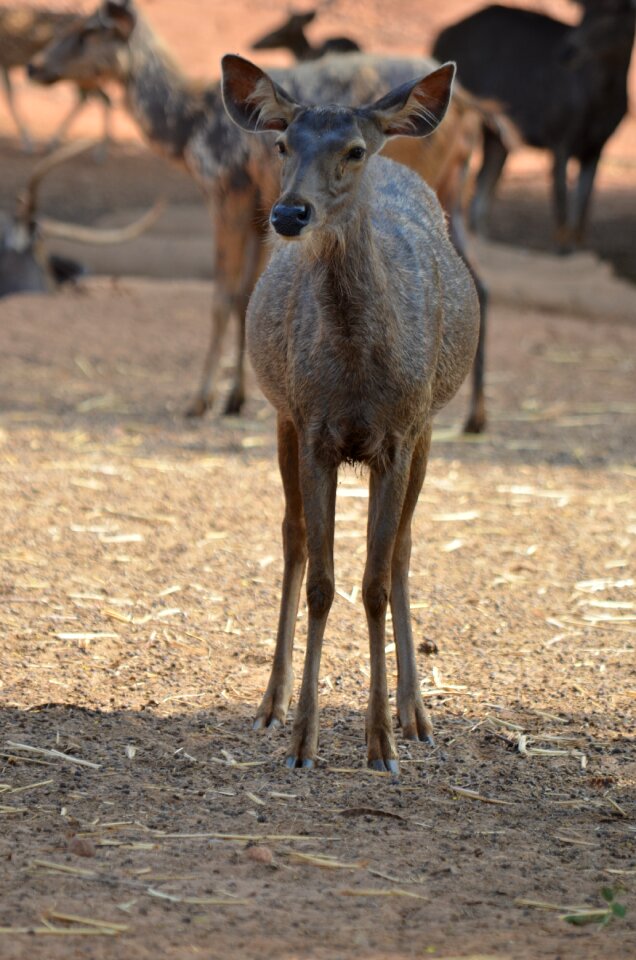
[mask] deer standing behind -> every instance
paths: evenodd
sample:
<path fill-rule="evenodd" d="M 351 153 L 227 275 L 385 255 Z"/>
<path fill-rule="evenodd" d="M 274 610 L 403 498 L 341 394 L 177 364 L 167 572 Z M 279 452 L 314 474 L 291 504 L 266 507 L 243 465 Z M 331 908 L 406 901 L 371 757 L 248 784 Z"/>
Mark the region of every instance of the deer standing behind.
<path fill-rule="evenodd" d="M 58 167 L 94 146 L 94 140 L 83 140 L 67 144 L 37 163 L 31 172 L 24 190 L 17 196 L 13 216 L 8 218 L 0 213 L 0 298 L 21 293 L 49 293 L 58 285 L 76 280 L 83 272 L 83 267 L 76 260 L 46 252 L 46 240 L 55 238 L 96 245 L 117 244 L 129 241 L 139 236 L 155 222 L 163 209 L 163 202 L 157 203 L 154 208 L 127 226 L 113 229 L 94 228 L 43 217 L 38 214 L 38 192 L 44 178 Z"/>
<path fill-rule="evenodd" d="M 310 10 L 300 13 L 291 12 L 287 20 L 279 27 L 261 37 L 252 43 L 251 49 L 255 50 L 276 49 L 282 48 L 290 51 L 299 62 L 318 59 L 330 53 L 349 53 L 361 50 L 356 41 L 348 37 L 342 36 L 330 37 L 319 46 L 313 46 L 307 38 L 304 28 L 314 20 L 317 14 L 318 10 Z"/>
<path fill-rule="evenodd" d="M 275 198 L 277 171 L 270 151 L 238 129 L 224 113 L 219 83 L 197 87 L 184 74 L 131 0 L 105 0 L 94 13 L 84 17 L 31 63 L 30 75 L 44 85 L 64 79 L 118 82 L 123 87 L 128 108 L 155 149 L 185 165 L 206 196 L 213 225 L 215 291 L 212 315 L 212 334 L 200 386 L 188 413 L 201 416 L 213 403 L 223 341 L 232 315 L 238 317 L 236 359 L 231 391 L 225 405 L 225 413 L 239 413 L 244 401 L 244 319 L 249 295 L 266 260 L 268 248 L 264 247 L 266 212 Z M 467 161 L 479 138 L 484 109 L 456 86 L 444 126 L 423 142 L 410 139 L 390 141 L 386 149 L 391 157 L 413 168 L 435 189 L 450 219 L 453 241 L 468 264 L 462 220 L 461 198 Z M 437 62 L 423 58 L 397 58 L 354 54 L 335 56 L 274 73 L 298 98 L 318 102 L 368 103 L 401 82 L 437 68 Z M 479 348 L 474 369 L 470 407 L 465 429 L 473 433 L 485 429 L 484 382 L 485 325 L 482 321 Z M 487 295 L 473 269 L 483 306 Z"/>
<path fill-rule="evenodd" d="M 25 150 L 31 151 L 33 146 L 30 134 L 16 107 L 10 72 L 16 68 L 25 67 L 33 57 L 78 18 L 80 14 L 27 6 L 23 4 L 0 5 L 0 69 L 9 109 Z M 109 138 L 111 102 L 106 92 L 92 81 L 77 85 L 78 100 L 60 125 L 53 138 L 52 145 L 61 140 L 89 98 L 98 99 L 104 106 L 104 130 L 102 144 L 104 150 Z"/>
<path fill-rule="evenodd" d="M 556 228 L 556 244 L 563 253 L 584 240 L 595 176 L 602 150 L 627 111 L 627 77 L 634 40 L 636 5 L 632 0 L 585 0 L 583 19 L 575 28 L 541 13 L 498 5 L 490 6 L 444 29 L 433 45 L 433 56 L 457 60 L 459 80 L 477 96 L 497 98 L 508 112 L 524 140 L 531 146 L 548 149 L 553 155 L 553 194 Z M 496 186 L 509 152 L 494 129 L 484 129 L 484 159 L 478 175 L 471 219 L 479 232 L 485 232 Z M 579 162 L 578 183 L 571 211 L 568 207 L 567 166 L 571 157 Z"/>
<path fill-rule="evenodd" d="M 398 660 L 398 718 L 406 738 L 431 740 L 433 730 L 420 696 L 410 619 L 408 580 L 412 516 L 425 475 L 433 416 L 456 392 L 473 363 L 479 328 L 479 304 L 472 278 L 450 241 L 442 209 L 432 190 L 414 172 L 375 154 L 391 136 L 424 137 L 438 126 L 450 101 L 454 64 L 447 64 L 420 80 L 407 81 L 368 107 L 304 106 L 251 62 L 230 55 L 223 58 L 223 96 L 229 115 L 247 132 L 277 132 L 275 148 L 282 157 L 281 194 L 271 211 L 270 222 L 281 239 L 251 298 L 247 315 L 248 349 L 259 383 L 278 414 L 279 461 L 286 501 L 283 529 L 284 573 L 278 634 L 270 681 L 257 714 L 255 728 L 275 727 L 284 721 L 292 693 L 292 646 L 300 592 L 307 561 L 308 640 L 304 671 L 287 766 L 312 767 L 318 747 L 318 676 L 323 635 L 334 594 L 333 544 L 338 466 L 348 462 L 366 464 L 371 472 L 366 562 L 363 596 L 370 637 L 371 675 L 366 727 L 368 763 L 375 769 L 398 772 L 398 760 L 389 707 L 385 659 L 386 612 L 390 600 Z"/>

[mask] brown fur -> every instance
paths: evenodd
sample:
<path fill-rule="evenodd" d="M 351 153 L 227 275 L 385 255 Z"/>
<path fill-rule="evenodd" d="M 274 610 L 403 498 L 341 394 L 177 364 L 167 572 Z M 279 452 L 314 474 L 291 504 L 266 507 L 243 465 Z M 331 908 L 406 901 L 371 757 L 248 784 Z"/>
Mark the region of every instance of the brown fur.
<path fill-rule="evenodd" d="M 257 730 L 282 724 L 292 695 L 292 645 L 301 586 L 307 562 L 308 637 L 304 671 L 287 766 L 313 767 L 318 749 L 318 679 L 323 636 L 334 593 L 333 544 L 337 470 L 342 462 L 365 463 L 370 471 L 368 550 L 362 590 L 370 637 L 371 677 L 366 726 L 368 763 L 375 769 L 398 772 L 397 751 L 390 718 L 384 649 L 387 606 L 391 604 L 398 660 L 398 717 L 406 738 L 431 740 L 432 728 L 419 692 L 408 599 L 411 518 L 424 477 L 434 415 L 456 392 L 473 362 L 479 330 L 479 304 L 470 275 L 451 244 L 442 210 L 432 190 L 412 171 L 375 155 L 388 135 L 423 136 L 435 128 L 445 113 L 453 72 L 448 64 L 417 83 L 405 98 L 404 86 L 367 108 L 305 107 L 292 101 L 257 68 L 238 57 L 223 58 L 225 104 L 234 121 L 251 132 L 275 130 L 283 160 L 279 198 L 270 219 L 281 236 L 250 300 L 247 318 L 248 350 L 260 384 L 278 414 L 279 460 L 286 500 L 283 536 L 285 562 L 277 644 L 270 679 L 254 723 Z"/>

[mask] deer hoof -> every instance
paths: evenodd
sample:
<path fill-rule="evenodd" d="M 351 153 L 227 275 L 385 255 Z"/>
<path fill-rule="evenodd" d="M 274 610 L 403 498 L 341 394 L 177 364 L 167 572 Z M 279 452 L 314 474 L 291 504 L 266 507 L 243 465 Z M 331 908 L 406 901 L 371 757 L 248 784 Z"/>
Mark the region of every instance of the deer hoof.
<path fill-rule="evenodd" d="M 486 427 L 486 419 L 483 412 L 475 413 L 471 412 L 468 417 L 464 425 L 463 430 L 464 434 L 480 434 L 484 432 Z"/>
<path fill-rule="evenodd" d="M 188 418 L 198 418 L 204 416 L 206 412 L 211 408 L 212 402 L 208 399 L 201 396 L 197 396 L 189 407 L 185 410 L 185 416 Z"/>
<path fill-rule="evenodd" d="M 315 766 L 315 761 L 310 758 L 301 759 L 300 757 L 292 756 L 288 756 L 285 761 L 285 766 L 291 769 L 301 768 L 304 769 L 313 769 Z"/>
<path fill-rule="evenodd" d="M 395 775 L 399 775 L 399 763 L 397 759 L 388 758 L 390 759 L 376 759 L 368 761 L 368 767 L 373 770 L 381 772 L 389 772 Z"/>
<path fill-rule="evenodd" d="M 227 416 L 234 416 L 239 415 L 244 404 L 245 398 L 243 391 L 239 390 L 233 388 L 226 402 L 223 413 Z"/>

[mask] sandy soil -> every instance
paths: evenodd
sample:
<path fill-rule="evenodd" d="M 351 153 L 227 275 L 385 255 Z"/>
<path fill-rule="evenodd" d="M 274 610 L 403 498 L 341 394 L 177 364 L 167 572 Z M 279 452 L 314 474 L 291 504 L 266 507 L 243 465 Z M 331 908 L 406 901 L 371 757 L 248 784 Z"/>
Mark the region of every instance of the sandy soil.
<path fill-rule="evenodd" d="M 150 245 L 128 254 L 127 272 L 147 272 L 161 260 L 160 244 L 193 242 L 180 264 L 180 281 L 96 278 L 57 296 L 11 298 L 0 305 L 0 824 L 0 957 L 4 960 L 183 958 L 496 958 L 500 960 L 631 960 L 636 954 L 634 697 L 636 418 L 635 374 L 636 332 L 628 291 L 590 257 L 560 270 L 552 257 L 483 247 L 478 251 L 493 292 L 488 363 L 489 433 L 474 440 L 457 435 L 467 404 L 467 389 L 439 416 L 429 473 L 416 515 L 411 586 L 423 693 L 435 719 L 436 749 L 400 742 L 401 779 L 366 772 L 363 736 L 369 662 L 360 587 L 365 551 L 366 479 L 352 472 L 343 474 L 337 508 L 336 564 L 338 587 L 323 658 L 320 764 L 311 775 L 282 767 L 289 730 L 265 737 L 250 732 L 250 720 L 267 678 L 277 617 L 282 499 L 275 461 L 273 416 L 252 382 L 245 418 L 183 421 L 207 336 L 212 285 L 205 279 L 205 224 L 190 180 L 142 150 L 120 116 L 123 139 L 102 168 L 85 159 L 46 185 L 47 212 L 89 221 L 144 205 L 162 189 L 173 201 L 170 216 Z M 193 33 L 195 2 L 147 1 L 147 11 L 198 73 L 226 47 L 239 48 L 246 16 L 255 35 L 280 13 L 280 4 L 221 6 Z M 626 263 L 633 255 L 633 196 L 628 189 L 633 125 L 612 144 L 620 160 L 604 164 L 596 210 L 606 241 Z M 533 154 L 523 155 L 500 199 L 502 234 L 547 247 L 550 227 Z M 405 22 L 388 24 L 381 4 L 341 4 L 324 23 L 340 32 L 354 23 L 406 50 L 416 5 L 404 4 Z M 602 909 L 605 886 L 627 907 L 627 917 L 577 928 L 562 918 L 571 908 Z M 9 203 L 31 162 L 1 142 L 0 206 Z M 455 3 L 426 17 L 423 33 L 469 5 Z M 295 664 L 300 674 L 305 632 L 305 609 L 299 619 Z M 46 127 L 39 91 L 26 104 Z M 389 676 L 395 684 L 395 653 L 389 645 Z"/>

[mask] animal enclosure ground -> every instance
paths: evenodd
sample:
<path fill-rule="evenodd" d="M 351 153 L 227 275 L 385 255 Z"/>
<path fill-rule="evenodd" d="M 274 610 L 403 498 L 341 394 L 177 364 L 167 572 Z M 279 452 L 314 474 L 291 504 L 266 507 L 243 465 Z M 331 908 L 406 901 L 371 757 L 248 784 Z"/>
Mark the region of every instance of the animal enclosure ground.
<path fill-rule="evenodd" d="M 488 434 L 469 440 L 456 436 L 467 406 L 467 388 L 439 418 L 429 473 L 416 515 L 411 584 L 419 667 L 437 738 L 436 749 L 400 742 L 400 781 L 366 772 L 363 733 L 370 666 L 360 589 L 365 550 L 366 478 L 346 472 L 339 487 L 336 558 L 338 592 L 329 622 L 322 666 L 320 765 L 309 775 L 282 766 L 290 729 L 265 737 L 249 730 L 272 656 L 281 572 L 281 498 L 271 412 L 252 386 L 245 419 L 183 421 L 207 340 L 211 285 L 99 279 L 57 297 L 3 300 L 0 310 L 0 955 L 3 960 L 189 960 L 193 958 L 494 958 L 507 960 L 632 960 L 636 955 L 635 657 L 636 326 L 587 309 L 587 321 L 559 309 L 540 313 L 520 297 L 493 305 L 487 362 Z M 138 143 L 118 144 L 101 168 L 87 160 L 51 175 L 42 192 L 44 213 L 90 221 L 107 212 L 142 206 L 164 191 L 180 214 L 200 198 L 185 175 L 142 151 Z M 287 11 L 279 0 L 201 6 L 200 0 L 148 0 L 142 6 L 193 74 L 216 77 L 220 53 L 241 50 Z M 351 32 L 373 50 L 424 51 L 435 29 L 475 7 L 465 0 L 423 9 L 420 0 L 401 0 L 399 16 L 388 16 L 381 0 L 349 0 L 326 9 L 312 36 Z M 634 119 L 630 119 L 607 148 L 595 199 L 590 245 L 634 277 Z M 550 242 L 547 163 L 526 154 L 504 181 L 494 227 L 496 238 L 546 249 Z M 17 80 L 21 102 L 40 139 L 52 131 L 71 94 L 63 88 L 32 90 Z M 607 885 L 628 911 L 605 928 L 572 926 L 561 918 L 569 908 L 602 909 Z M 0 207 L 8 210 L 33 161 L 3 141 Z M 530 255 L 524 289 L 554 285 Z M 100 113 L 89 110 L 73 132 L 99 132 Z M 541 8 L 574 17 L 566 0 L 545 0 Z M 295 653 L 297 685 L 304 646 L 304 608 Z M 171 245 L 184 261 L 189 220 Z M 207 236 L 196 235 L 197 263 L 206 263 Z M 119 111 L 116 132 L 128 138 L 134 129 Z M 1 105 L 0 134 L 13 132 Z M 395 686 L 395 653 L 389 648 L 389 676 Z M 128 269 L 143 269 L 131 252 Z"/>
<path fill-rule="evenodd" d="M 365 477 L 350 472 L 340 482 L 336 541 L 338 593 L 330 619 L 322 666 L 320 767 L 310 775 L 282 766 L 289 730 L 268 737 L 251 733 L 250 720 L 267 678 L 275 631 L 281 567 L 279 536 L 282 501 L 275 460 L 273 415 L 252 387 L 245 420 L 186 422 L 181 417 L 207 335 L 209 284 L 96 280 L 77 293 L 12 299 L 2 304 L 0 410 L 0 636 L 0 955 L 6 960 L 27 958 L 365 957 L 630 958 L 636 954 L 634 879 L 634 653 L 635 327 L 493 306 L 489 368 L 490 431 L 476 440 L 456 437 L 466 405 L 465 391 L 439 418 L 427 482 L 416 514 L 411 587 L 424 697 L 433 714 L 437 747 L 400 743 L 400 781 L 366 772 L 363 736 L 369 662 L 360 586 L 365 548 Z M 561 918 L 569 908 L 601 908 L 604 886 L 613 886 L 629 913 L 606 927 L 572 927 Z M 305 636 L 301 611 L 295 660 L 298 676 Z M 389 646 L 389 675 L 395 684 L 395 655 Z"/>

